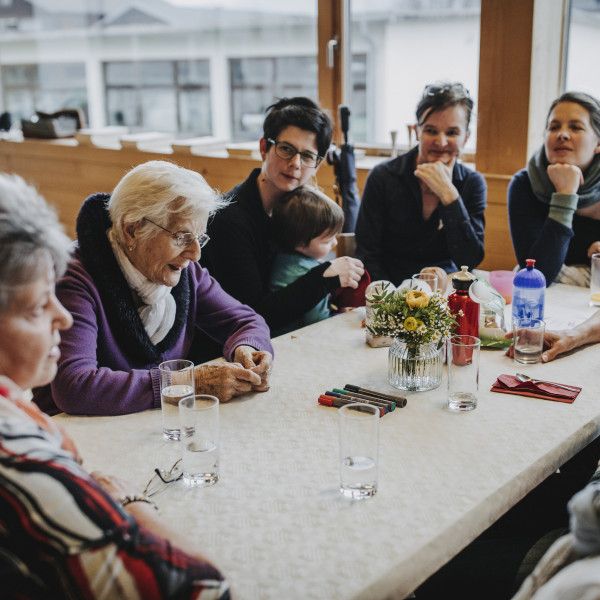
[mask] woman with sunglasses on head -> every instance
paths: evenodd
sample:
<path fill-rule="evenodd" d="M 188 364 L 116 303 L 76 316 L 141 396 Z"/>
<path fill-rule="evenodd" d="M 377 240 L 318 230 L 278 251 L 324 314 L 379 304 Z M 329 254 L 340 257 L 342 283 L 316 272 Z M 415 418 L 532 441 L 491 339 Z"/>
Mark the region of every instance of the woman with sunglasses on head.
<path fill-rule="evenodd" d="M 165 161 L 151 161 L 138 166 L 125 175 L 111 194 L 96 194 L 85 200 L 77 220 L 77 247 L 64 277 L 57 286 L 57 296 L 74 317 L 74 325 L 63 337 L 57 375 L 51 385 L 34 391 L 34 400 L 50 415 L 59 410 L 74 414 L 121 414 L 161 407 L 158 364 L 170 359 L 187 358 L 194 338 L 202 334 L 220 344 L 220 350 L 231 363 L 195 366 L 196 392 L 216 395 L 223 403 L 245 392 L 268 390 L 272 356 L 269 331 L 262 317 L 224 292 L 217 282 L 197 262 L 208 239 L 205 230 L 209 216 L 225 204 L 220 197 L 199 174 Z"/>
<path fill-rule="evenodd" d="M 272 291 L 269 285 L 272 263 L 277 250 L 276 237 L 271 218 L 273 207 L 284 194 L 310 182 L 315 176 L 330 144 L 333 127 L 330 117 L 312 100 L 302 97 L 281 99 L 267 109 L 260 146 L 263 163 L 262 168 L 253 170 L 247 179 L 228 193 L 229 206 L 217 214 L 208 227 L 208 232 L 213 240 L 203 255 L 202 262 L 228 293 L 255 309 L 273 329 L 281 328 L 299 319 L 330 293 L 340 287 L 357 287 L 364 271 L 362 263 L 354 258 L 344 257 L 324 262 L 285 287 Z"/>
<path fill-rule="evenodd" d="M 547 118 L 543 144 L 530 159 L 528 166 L 513 177 L 508 189 L 509 224 L 514 248 L 520 266 L 524 268 L 527 257 L 536 259 L 536 268 L 544 273 L 548 286 L 552 281 L 589 287 L 590 279 L 589 257 L 600 250 L 600 102 L 590 95 L 579 92 L 567 92 L 552 102 Z"/>
<path fill-rule="evenodd" d="M 458 158 L 469 136 L 469 126 L 473 104 L 468 92 L 460 83 L 427 85 L 416 110 L 418 146 L 404 154 L 374 167 L 367 178 L 356 228 L 356 256 L 362 260 L 372 279 L 388 280 L 397 285 L 422 269 L 435 272 L 445 282 L 445 273 L 456 272 L 463 264 L 473 268 L 479 265 L 484 255 L 484 213 L 486 206 L 486 185 L 482 176 L 461 164 Z"/>
<path fill-rule="evenodd" d="M 126 600 L 142 597 L 147 600 L 200 598 L 223 600 L 229 597 L 228 586 L 222 575 L 204 558 L 197 543 L 174 531 L 162 520 L 149 499 L 134 485 L 122 479 L 96 472 L 90 475 L 82 466 L 73 442 L 56 422 L 43 413 L 25 397 L 25 390 L 50 383 L 56 373 L 60 340 L 73 321 L 55 295 L 55 280 L 65 269 L 71 245 L 59 225 L 55 215 L 40 196 L 19 177 L 0 175 L 0 565 L 2 598 L 54 599 L 71 598 Z"/>

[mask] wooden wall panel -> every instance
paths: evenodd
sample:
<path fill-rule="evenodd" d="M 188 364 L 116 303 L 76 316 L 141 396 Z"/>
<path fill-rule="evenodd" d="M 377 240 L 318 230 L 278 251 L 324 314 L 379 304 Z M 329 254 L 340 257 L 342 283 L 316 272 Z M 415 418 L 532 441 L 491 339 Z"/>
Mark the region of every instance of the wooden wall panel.
<path fill-rule="evenodd" d="M 39 140 L 28 140 L 24 142 L 13 142 L 2 140 L 0 144 L 0 171 L 19 174 L 36 187 L 48 201 L 56 207 L 69 235 L 75 238 L 75 220 L 83 200 L 88 196 L 97 192 L 110 193 L 126 172 L 136 165 L 149 160 L 168 160 L 201 173 L 210 185 L 222 192 L 228 191 L 245 179 L 252 169 L 261 165 L 259 161 L 243 158 L 223 158 L 185 154 L 165 154 L 125 149 L 118 150 Z M 514 259 L 508 233 L 505 204 L 506 187 L 511 177 L 487 175 L 491 205 L 487 212 L 486 255 L 482 268 L 513 268 Z M 334 198 L 335 175 L 331 166 L 324 163 L 318 171 L 318 183 L 327 195 Z M 357 184 L 361 194 L 364 187 L 369 168 L 357 168 Z"/>

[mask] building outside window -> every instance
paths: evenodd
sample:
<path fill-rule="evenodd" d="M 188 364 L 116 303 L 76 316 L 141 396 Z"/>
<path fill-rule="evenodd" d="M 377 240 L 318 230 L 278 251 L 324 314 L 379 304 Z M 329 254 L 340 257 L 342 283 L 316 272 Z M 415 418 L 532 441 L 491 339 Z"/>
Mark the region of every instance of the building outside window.
<path fill-rule="evenodd" d="M 26 64 L 2 65 L 2 85 L 4 110 L 10 112 L 13 120 L 28 119 L 37 111 L 52 113 L 64 108 L 82 108 L 87 120 L 88 112 L 85 65 L 81 63 L 48 64 L 41 64 Z"/>
<path fill-rule="evenodd" d="M 232 108 L 232 137 L 236 140 L 258 140 L 262 135 L 262 125 L 267 107 L 279 98 L 299 96 L 318 97 L 318 80 L 316 55 L 311 57 L 251 58 L 230 59 L 231 94 Z"/>
<path fill-rule="evenodd" d="M 133 131 L 146 130 L 187 133 L 198 135 L 212 135 L 210 96 L 210 69 L 208 60 L 184 61 L 167 61 L 109 62 L 104 64 L 104 75 L 106 95 L 107 123 L 111 125 L 126 125 Z"/>

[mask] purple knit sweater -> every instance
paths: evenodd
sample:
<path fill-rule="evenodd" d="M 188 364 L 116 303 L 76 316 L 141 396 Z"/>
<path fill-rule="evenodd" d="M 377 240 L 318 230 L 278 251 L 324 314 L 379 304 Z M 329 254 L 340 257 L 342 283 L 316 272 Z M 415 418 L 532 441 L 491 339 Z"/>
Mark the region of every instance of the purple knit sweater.
<path fill-rule="evenodd" d="M 263 318 L 224 292 L 217 282 L 197 263 L 191 263 L 172 292 L 177 304 L 175 323 L 165 338 L 156 345 L 151 343 L 134 305 L 131 292 L 114 257 L 105 232 L 111 226 L 105 206 L 108 196 L 99 193 L 86 200 L 78 218 L 77 229 L 79 244 L 65 276 L 57 285 L 57 296 L 74 318 L 73 328 L 61 333 L 61 356 L 56 377 L 51 385 L 34 390 L 34 401 L 49 415 L 61 411 L 73 414 L 102 415 L 126 414 L 160 406 L 160 398 L 158 365 L 165 360 L 186 357 L 196 330 L 200 330 L 223 345 L 224 356 L 230 361 L 237 346 L 246 345 L 273 353 L 269 330 Z"/>

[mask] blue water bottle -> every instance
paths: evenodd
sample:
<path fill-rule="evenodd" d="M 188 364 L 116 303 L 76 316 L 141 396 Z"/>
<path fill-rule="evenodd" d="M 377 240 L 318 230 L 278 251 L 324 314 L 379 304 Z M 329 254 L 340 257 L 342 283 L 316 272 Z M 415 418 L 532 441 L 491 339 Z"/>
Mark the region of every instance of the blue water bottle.
<path fill-rule="evenodd" d="M 535 263 L 535 259 L 526 259 L 527 266 L 515 275 L 513 283 L 512 314 L 512 321 L 519 318 L 538 319 L 544 319 L 544 305 L 545 299 L 546 279 L 542 272 L 534 268 Z"/>

